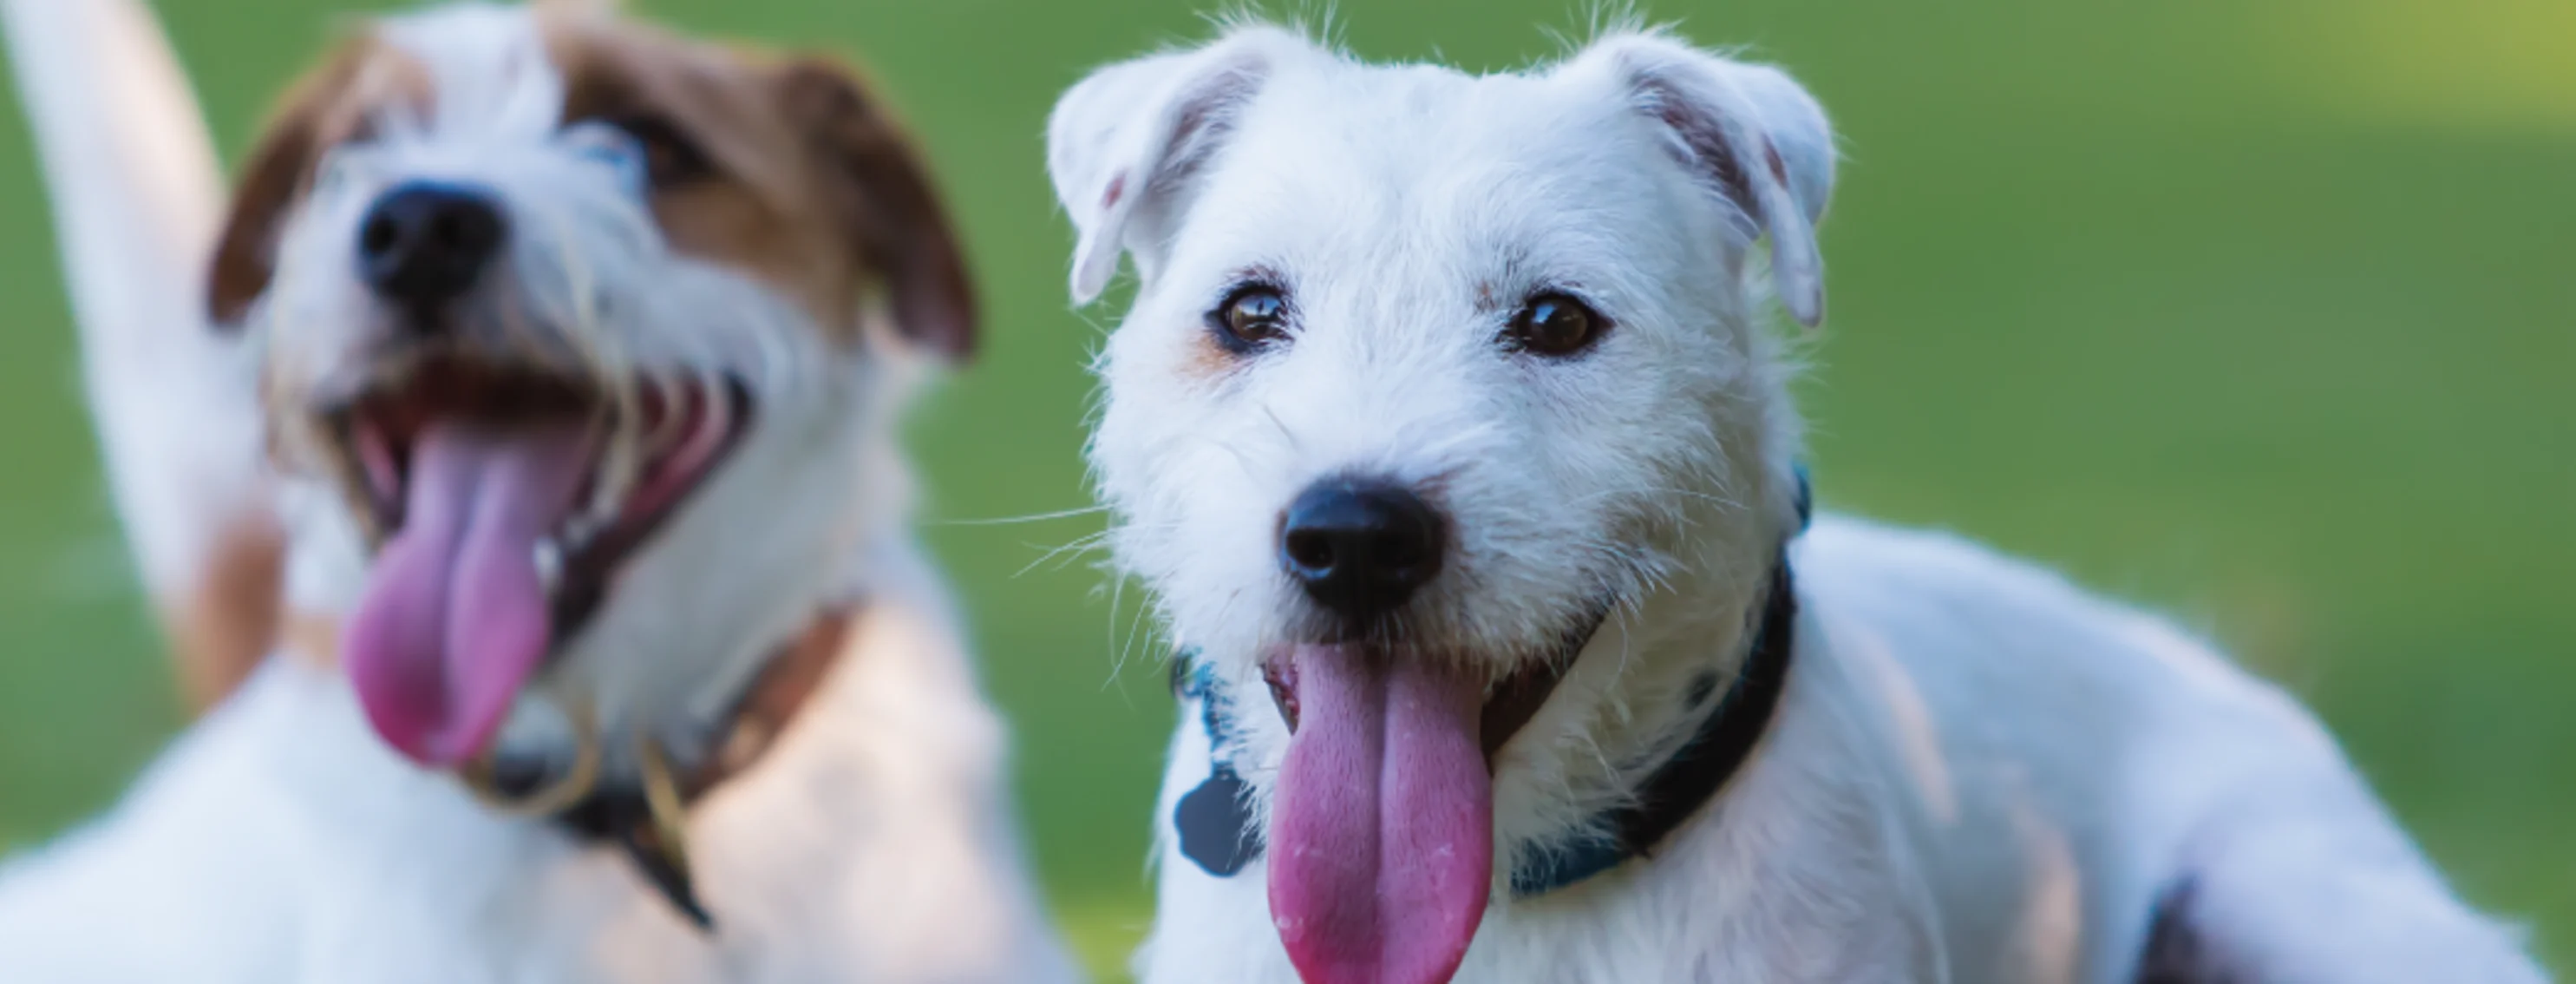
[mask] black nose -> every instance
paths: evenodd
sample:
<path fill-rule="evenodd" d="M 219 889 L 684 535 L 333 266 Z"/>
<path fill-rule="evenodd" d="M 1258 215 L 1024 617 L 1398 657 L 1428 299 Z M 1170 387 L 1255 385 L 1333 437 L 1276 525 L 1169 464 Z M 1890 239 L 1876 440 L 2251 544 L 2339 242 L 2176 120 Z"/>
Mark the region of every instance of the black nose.
<path fill-rule="evenodd" d="M 378 199 L 360 225 L 357 245 L 360 274 L 381 298 L 413 307 L 427 307 L 457 298 L 469 289 L 502 246 L 508 229 L 494 195 L 463 184 L 412 183 L 395 187 Z"/>
<path fill-rule="evenodd" d="M 1284 568 L 1318 605 L 1351 621 L 1368 621 L 1396 608 L 1438 572 L 1442 559 L 1444 530 L 1441 516 L 1413 492 L 1387 482 L 1337 477 L 1317 483 L 1300 494 L 1287 509 L 1281 532 L 1281 557 Z"/>

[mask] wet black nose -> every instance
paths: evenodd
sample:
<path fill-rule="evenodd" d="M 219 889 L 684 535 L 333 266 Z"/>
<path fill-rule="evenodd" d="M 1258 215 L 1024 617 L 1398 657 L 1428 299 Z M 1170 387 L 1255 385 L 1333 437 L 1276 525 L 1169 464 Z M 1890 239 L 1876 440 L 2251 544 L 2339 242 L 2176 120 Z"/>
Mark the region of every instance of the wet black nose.
<path fill-rule="evenodd" d="M 470 186 L 422 182 L 394 187 L 375 202 L 360 225 L 357 247 L 360 275 L 383 300 L 423 308 L 451 300 L 466 292 L 499 251 L 508 230 L 497 200 L 490 192 Z"/>
<path fill-rule="evenodd" d="M 1312 485 L 1291 503 L 1282 522 L 1280 551 L 1283 567 L 1318 605 L 1348 620 L 1366 622 L 1398 607 L 1438 572 L 1442 559 L 1444 528 L 1441 516 L 1415 493 L 1389 482 L 1336 477 Z"/>

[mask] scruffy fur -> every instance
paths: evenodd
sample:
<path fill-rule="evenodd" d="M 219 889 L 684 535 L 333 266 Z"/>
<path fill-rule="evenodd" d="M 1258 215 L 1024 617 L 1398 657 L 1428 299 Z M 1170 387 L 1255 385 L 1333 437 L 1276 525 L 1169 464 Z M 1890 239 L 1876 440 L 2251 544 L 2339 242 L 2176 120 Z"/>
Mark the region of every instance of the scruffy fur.
<path fill-rule="evenodd" d="M 822 59 L 770 59 L 681 38 L 618 17 L 603 4 L 451 5 L 366 22 L 296 90 L 259 142 L 226 209 L 188 92 L 147 9 L 129 0 L 9 0 L 7 25 L 67 236 L 96 405 L 128 529 L 160 586 L 213 580 L 237 523 L 275 522 L 292 544 L 284 595 L 294 629 L 261 641 L 276 656 L 173 746 L 105 818 L 0 868 L 0 980 L 268 984 L 531 982 L 1053 982 L 1077 975 L 1038 907 L 1010 818 L 1001 724 L 979 695 L 945 586 L 904 529 L 909 491 L 897 423 L 917 380 L 968 351 L 974 314 L 960 257 L 909 144 L 848 72 Z M 558 760 L 571 755 L 559 706 L 596 707 L 611 781 L 634 782 L 641 739 L 691 766 L 717 753 L 726 709 L 756 672 L 824 608 L 856 611 L 834 668 L 763 755 L 688 810 L 688 846 L 713 931 L 690 926 L 617 849 L 482 808 L 455 778 L 404 761 L 369 726 L 337 654 L 333 628 L 367 579 L 366 529 L 312 409 L 335 389 L 360 384 L 409 342 L 350 269 L 358 217 L 385 188 L 420 178 L 479 181 L 506 205 L 518 237 L 453 332 L 499 331 L 613 387 L 631 379 L 734 378 L 760 411 L 697 493 L 621 568 L 593 623 L 511 707 L 498 745 Z M 653 111 L 703 145 L 715 176 L 664 194 L 588 114 Z M 227 595 L 243 615 L 276 616 L 275 588 Z"/>
<path fill-rule="evenodd" d="M 1402 612 L 1418 658 L 1466 658 L 1500 679 L 1598 595 L 1617 607 L 1545 706 L 1494 760 L 1497 887 L 1527 853 L 1581 831 L 1677 745 L 1743 657 L 1748 615 L 1785 540 L 1800 602 L 1794 669 L 1768 737 L 1718 797 L 1649 856 L 1556 894 L 1492 901 L 1457 981 L 1586 984 L 1693 981 L 2122 984 L 2139 978 L 2152 924 L 2193 942 L 2195 982 L 2542 981 L 2511 933 L 2459 904 L 2307 712 L 2188 634 L 1962 540 L 1829 515 L 1798 536 L 1799 422 L 1785 390 L 1791 365 L 1763 316 L 1770 298 L 1812 325 L 1825 310 L 1815 230 L 1834 179 L 1833 137 L 1820 107 L 1787 75 L 1646 32 L 1607 35 L 1553 66 L 1477 78 L 1435 65 L 1367 66 L 1284 30 L 1248 25 L 1206 45 L 1101 68 L 1062 98 L 1050 123 L 1050 173 L 1078 235 L 1072 289 L 1088 302 L 1132 256 L 1137 297 L 1097 364 L 1107 394 L 1091 453 L 1120 568 L 1150 586 L 1169 633 L 1211 667 L 1235 735 L 1213 750 L 1196 705 L 1185 706 L 1158 807 L 1159 917 L 1134 966 L 1148 984 L 1295 981 L 1265 899 L 1263 864 L 1220 879 L 1181 855 L 1169 818 L 1219 754 L 1242 769 L 1256 817 L 1266 816 L 1289 731 L 1262 693 L 1261 653 L 1311 633 L 1315 615 L 1277 560 L 1282 509 L 1313 480 L 1345 472 L 1390 476 L 1435 500 L 1451 519 L 1448 565 Z M 1514 309 L 1542 289 L 1579 293 L 1615 325 L 1580 357 L 1546 361 L 1497 343 Z M 1244 354 L 1215 343 L 1208 312 L 1248 277 L 1279 287 L 1290 311 L 1285 338 Z"/>

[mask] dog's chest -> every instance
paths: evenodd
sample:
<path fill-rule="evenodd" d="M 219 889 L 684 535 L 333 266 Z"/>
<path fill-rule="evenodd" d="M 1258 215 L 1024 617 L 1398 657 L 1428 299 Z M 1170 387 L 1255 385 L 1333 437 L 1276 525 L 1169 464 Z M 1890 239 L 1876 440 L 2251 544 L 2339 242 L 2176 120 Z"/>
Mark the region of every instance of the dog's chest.
<path fill-rule="evenodd" d="M 1731 882 L 1686 884 L 1683 878 L 1622 871 L 1542 900 L 1498 905 L 1488 914 L 1455 980 L 1459 984 L 1685 984 L 1760 981 L 1787 984 L 1932 980 L 1921 975 L 1919 937 L 1902 905 L 1817 905 L 1815 894 L 1756 871 L 1734 872 Z M 1140 961 L 1140 979 L 1152 984 L 1221 980 L 1271 984 L 1298 983 L 1271 922 L 1264 881 L 1257 867 L 1238 879 L 1218 880 L 1196 871 L 1164 881 L 1163 919 Z"/>
<path fill-rule="evenodd" d="M 607 847 L 580 843 L 544 822 L 497 817 L 480 810 L 449 778 L 419 772 L 390 761 L 348 761 L 377 756 L 374 745 L 353 741 L 309 747 L 308 760 L 290 765 L 333 780 L 274 784 L 296 800 L 292 828 L 271 827 L 263 841 L 302 916 L 287 945 L 294 980 L 444 983 L 529 980 L 654 981 L 790 980 L 770 967 L 798 961 L 776 941 L 798 938 L 752 919 L 727 934 L 706 935 L 685 924 Z M 731 897 L 758 897 L 770 872 L 737 863 L 709 864 L 710 889 Z M 712 862 L 736 853 L 720 842 L 705 845 Z"/>
<path fill-rule="evenodd" d="M 700 805 L 689 819 L 694 866 L 717 928 L 710 934 L 686 924 L 615 849 L 578 842 L 550 823 L 497 817 L 482 810 L 449 777 L 418 771 L 380 751 L 334 682 L 276 665 L 166 764 L 118 838 L 185 861 L 196 841 L 222 843 L 262 876 L 255 886 L 176 876 L 166 888 L 205 921 L 242 911 L 240 937 L 267 939 L 236 967 L 196 967 L 196 980 L 268 984 L 474 984 L 533 981 L 795 984 L 820 980 L 1053 979 L 1052 949 L 1016 886 L 1016 855 L 990 842 L 965 775 L 908 785 L 862 766 L 868 744 L 898 739 L 855 722 L 836 701 L 815 708 L 816 740 L 789 743 Z M 227 904 L 246 891 L 260 895 L 259 907 Z M 910 898 L 917 904 L 889 910 L 888 898 Z"/>
<path fill-rule="evenodd" d="M 1860 811 L 1832 809 L 1823 800 L 1845 792 L 1757 758 L 1724 797 L 1673 833 L 1653 854 L 1536 898 L 1499 898 L 1487 914 L 1455 980 L 1461 984 L 1611 984 L 1756 981 L 1829 984 L 1879 980 L 1919 981 L 1933 944 L 1920 900 L 1894 887 L 1902 882 L 1881 819 Z M 1222 980 L 1293 984 L 1298 980 L 1271 920 L 1264 866 L 1256 862 L 1221 877 L 1187 856 L 1171 823 L 1182 795 L 1208 778 L 1203 724 L 1188 715 L 1164 796 L 1159 921 L 1139 963 L 1141 979 L 1151 984 Z"/>

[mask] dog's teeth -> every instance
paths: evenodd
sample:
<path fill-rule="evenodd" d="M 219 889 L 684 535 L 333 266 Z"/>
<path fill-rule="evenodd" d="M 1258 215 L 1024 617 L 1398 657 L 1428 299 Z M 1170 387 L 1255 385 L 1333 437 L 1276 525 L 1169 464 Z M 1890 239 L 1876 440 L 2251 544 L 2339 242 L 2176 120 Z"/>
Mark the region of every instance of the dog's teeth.
<path fill-rule="evenodd" d="M 587 546 L 610 522 L 609 517 L 593 512 L 576 516 L 568 522 L 552 543 L 557 545 L 558 553 L 566 549 L 577 550 Z"/>
<path fill-rule="evenodd" d="M 542 586 L 550 594 L 556 589 L 561 579 L 564 551 L 555 538 L 540 539 L 534 546 L 532 559 Z"/>

